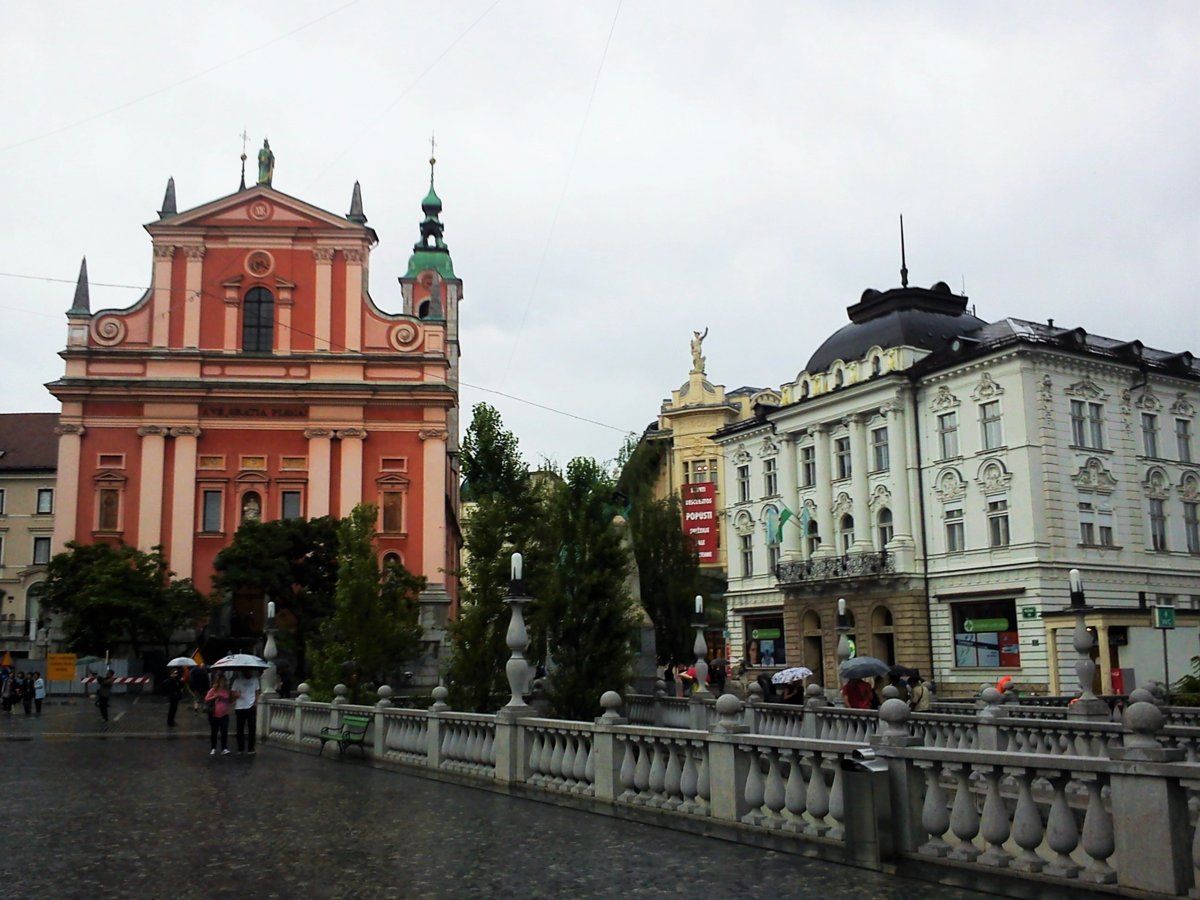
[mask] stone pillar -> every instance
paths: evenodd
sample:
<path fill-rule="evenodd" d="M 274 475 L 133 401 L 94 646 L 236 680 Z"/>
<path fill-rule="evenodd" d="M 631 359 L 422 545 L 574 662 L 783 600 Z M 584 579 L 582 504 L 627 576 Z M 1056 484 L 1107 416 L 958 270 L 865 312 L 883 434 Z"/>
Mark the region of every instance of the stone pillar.
<path fill-rule="evenodd" d="M 899 393 L 897 398 L 885 404 L 881 410 L 885 415 L 889 431 L 889 473 L 891 485 L 891 511 L 893 515 L 894 536 L 892 541 L 886 549 L 893 551 L 912 548 L 914 544 L 912 518 L 909 489 L 908 453 L 904 395 Z"/>
<path fill-rule="evenodd" d="M 286 355 L 292 352 L 293 331 L 292 324 L 294 301 L 294 291 L 295 285 L 277 278 L 276 283 L 278 295 L 276 299 L 276 314 L 279 326 L 275 329 L 275 353 L 281 355 Z"/>
<path fill-rule="evenodd" d="M 196 478 L 198 443 L 201 432 L 200 427 L 187 425 L 170 428 L 169 433 L 175 440 L 174 468 L 172 482 L 172 516 L 171 521 L 169 563 L 178 578 L 191 578 L 193 574 L 193 556 L 195 524 Z"/>
<path fill-rule="evenodd" d="M 338 499 L 338 517 L 348 516 L 357 505 L 362 502 L 363 452 L 363 443 L 368 434 L 364 429 L 352 427 L 337 430 L 336 435 L 341 441 L 339 492 Z"/>
<path fill-rule="evenodd" d="M 708 739 L 710 806 L 712 817 L 718 821 L 738 823 L 749 810 L 744 790 L 751 763 L 749 753 L 737 753 L 737 734 L 710 734 Z"/>
<path fill-rule="evenodd" d="M 151 548 L 162 543 L 162 518 L 165 481 L 165 443 L 168 429 L 161 426 L 150 425 L 139 427 L 137 432 L 141 439 L 141 451 L 137 534 L 138 532 L 137 548 L 148 553 Z"/>
<path fill-rule="evenodd" d="M 222 349 L 227 353 L 234 353 L 240 350 L 240 340 L 238 330 L 239 315 L 241 303 L 239 294 L 241 282 L 237 279 L 223 284 L 224 292 L 223 344 Z"/>
<path fill-rule="evenodd" d="M 317 247 L 313 250 L 316 271 L 314 307 L 315 313 L 315 324 L 314 349 L 319 352 L 327 352 L 331 349 L 332 263 L 335 250 L 327 247 Z"/>
<path fill-rule="evenodd" d="M 56 497 L 53 542 L 53 553 L 63 552 L 67 543 L 75 539 L 76 533 L 82 437 L 86 430 L 82 424 L 62 423 L 55 427 L 55 432 L 59 437 L 56 488 Z"/>
<path fill-rule="evenodd" d="M 151 344 L 155 347 L 164 347 L 168 346 L 169 330 L 171 281 L 174 254 L 177 247 L 169 244 L 155 244 L 154 249 L 154 257 L 151 314 Z"/>
<path fill-rule="evenodd" d="M 304 430 L 304 436 L 309 442 L 309 472 L 310 476 L 307 499 L 310 519 L 329 515 L 331 511 L 330 487 L 332 478 L 331 459 L 331 441 L 333 434 L 332 430 L 323 428 L 312 428 Z"/>
<path fill-rule="evenodd" d="M 427 578 L 431 586 L 442 579 L 441 571 L 445 566 L 445 555 L 447 528 L 445 509 L 446 503 L 446 442 L 449 434 L 443 427 L 422 428 L 419 435 L 423 443 L 422 474 L 422 567 L 419 573 Z"/>
<path fill-rule="evenodd" d="M 784 506 L 792 512 L 793 520 L 783 525 L 782 532 L 781 561 L 797 561 L 802 559 L 802 537 L 799 517 L 800 509 L 797 484 L 797 450 L 794 441 L 786 437 L 782 439 L 781 468 L 779 474 L 781 495 Z"/>
<path fill-rule="evenodd" d="M 879 712 L 880 723 L 877 734 L 870 736 L 869 742 L 879 756 L 887 761 L 888 771 L 892 840 L 894 850 L 901 853 L 915 853 L 926 840 L 926 833 L 922 827 L 921 816 L 924 798 L 924 778 L 909 759 L 889 756 L 889 748 L 921 746 L 922 738 L 911 735 L 908 723 L 911 713 L 905 702 L 890 698 L 881 705 Z"/>
<path fill-rule="evenodd" d="M 366 251 L 361 248 L 351 248 L 342 250 L 345 261 L 345 350 L 352 352 L 361 352 L 361 346 L 364 270 Z"/>
<path fill-rule="evenodd" d="M 820 543 L 813 557 L 823 557 L 836 555 L 832 509 L 832 488 L 831 445 L 829 427 L 825 424 L 819 424 L 814 427 L 815 448 L 815 466 L 816 512 Z"/>
<path fill-rule="evenodd" d="M 202 245 L 187 245 L 182 248 L 186 258 L 184 324 L 182 346 L 186 349 L 194 349 L 199 347 L 200 327 L 200 313 L 202 302 L 202 269 L 206 248 Z"/>
<path fill-rule="evenodd" d="M 618 757 L 615 730 L 617 726 L 627 724 L 628 720 L 619 714 L 622 704 L 622 697 L 614 691 L 607 691 L 600 697 L 600 704 L 605 710 L 604 714 L 596 719 L 592 735 L 593 739 L 594 767 L 594 797 L 600 801 L 613 802 L 620 793 L 620 768 L 622 760 Z"/>
<path fill-rule="evenodd" d="M 873 551 L 872 531 L 873 525 L 869 504 L 869 484 L 867 452 L 866 423 L 866 414 L 857 414 L 847 417 L 850 436 L 851 464 L 851 487 L 855 528 L 855 539 L 851 549 L 855 552 L 869 552 Z"/>

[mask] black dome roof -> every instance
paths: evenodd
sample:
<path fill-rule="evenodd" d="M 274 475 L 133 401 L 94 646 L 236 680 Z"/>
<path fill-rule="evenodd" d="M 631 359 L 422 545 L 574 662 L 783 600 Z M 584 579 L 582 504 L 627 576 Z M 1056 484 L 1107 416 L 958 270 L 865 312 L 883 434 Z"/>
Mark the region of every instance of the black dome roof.
<path fill-rule="evenodd" d="M 810 358 L 805 368 L 808 372 L 824 371 L 836 360 L 855 360 L 864 357 L 869 349 L 876 346 L 884 349 L 899 346 L 911 346 L 932 351 L 938 350 L 954 338 L 984 326 L 985 322 L 965 312 L 967 297 L 953 294 L 945 282 L 939 282 L 931 288 L 904 287 L 882 292 L 870 289 L 864 292 L 860 301 L 846 309 L 851 322 L 826 339 Z"/>

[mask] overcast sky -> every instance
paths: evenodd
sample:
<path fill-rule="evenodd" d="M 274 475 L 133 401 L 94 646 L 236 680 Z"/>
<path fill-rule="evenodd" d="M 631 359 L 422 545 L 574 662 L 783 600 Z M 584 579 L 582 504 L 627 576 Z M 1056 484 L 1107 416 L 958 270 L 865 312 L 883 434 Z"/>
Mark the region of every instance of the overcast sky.
<path fill-rule="evenodd" d="M 1046 319 L 1162 349 L 1200 351 L 1196 269 L 1200 243 L 1200 3 L 837 3 L 608 0 L 589 2 L 329 0 L 0 4 L 0 339 L 0 412 L 57 410 L 44 384 L 61 375 L 66 319 L 81 256 L 88 256 L 93 310 L 132 305 L 146 286 L 153 258 L 143 224 L 155 220 L 168 176 L 174 176 L 181 212 L 236 190 L 243 128 L 253 156 L 266 135 L 276 155 L 275 188 L 337 213 L 346 213 L 356 178 L 380 242 L 371 259 L 371 294 L 380 307 L 394 311 L 428 183 L 429 135 L 435 132 L 445 235 L 466 294 L 461 315 L 464 427 L 479 400 L 496 405 L 531 461 L 615 456 L 626 432 L 640 432 L 689 373 L 691 331 L 710 329 L 704 348 L 709 379 L 727 386 L 775 386 L 794 377 L 866 288 L 899 284 L 898 215 L 904 213 L 911 284 L 964 286 L 980 318 Z"/>

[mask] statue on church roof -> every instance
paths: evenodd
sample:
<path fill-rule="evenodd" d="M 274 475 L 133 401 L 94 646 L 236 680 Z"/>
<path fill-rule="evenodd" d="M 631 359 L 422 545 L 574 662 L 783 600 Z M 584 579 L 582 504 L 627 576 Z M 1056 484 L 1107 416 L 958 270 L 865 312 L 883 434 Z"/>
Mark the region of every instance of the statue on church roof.
<path fill-rule="evenodd" d="M 271 186 L 272 182 L 275 157 L 269 146 L 268 140 L 264 139 L 263 148 L 259 151 L 258 158 L 259 173 L 257 183 L 261 185 Z"/>
<path fill-rule="evenodd" d="M 693 332 L 694 336 L 691 342 L 691 352 L 693 362 L 692 373 L 701 374 L 705 374 L 705 358 L 702 354 L 702 343 L 708 333 L 708 328 L 706 328 L 702 335 L 698 330 Z"/>

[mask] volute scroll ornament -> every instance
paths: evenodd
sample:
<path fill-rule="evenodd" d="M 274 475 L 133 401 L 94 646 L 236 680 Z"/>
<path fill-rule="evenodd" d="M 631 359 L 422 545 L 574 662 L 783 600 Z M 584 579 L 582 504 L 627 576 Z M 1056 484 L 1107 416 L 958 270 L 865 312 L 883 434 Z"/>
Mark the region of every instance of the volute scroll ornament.
<path fill-rule="evenodd" d="M 168 435 L 175 438 L 184 437 L 193 437 L 198 438 L 202 436 L 202 431 L 198 426 L 188 425 L 182 425 L 169 428 Z"/>
<path fill-rule="evenodd" d="M 324 428 L 308 428 L 303 433 L 305 438 L 309 440 L 323 438 L 328 439 L 333 437 L 334 433 L 332 429 Z"/>
<path fill-rule="evenodd" d="M 448 432 L 444 429 L 430 428 L 420 430 L 419 437 L 422 441 L 429 440 L 440 440 L 444 441 L 448 439 Z"/>
<path fill-rule="evenodd" d="M 55 426 L 54 433 L 60 436 L 67 435 L 72 435 L 82 437 L 86 432 L 86 428 L 84 425 L 75 423 L 61 423 Z"/>
<path fill-rule="evenodd" d="M 127 328 L 123 319 L 114 315 L 105 315 L 93 321 L 91 328 L 92 339 L 101 346 L 115 346 L 123 342 L 127 335 Z"/>

